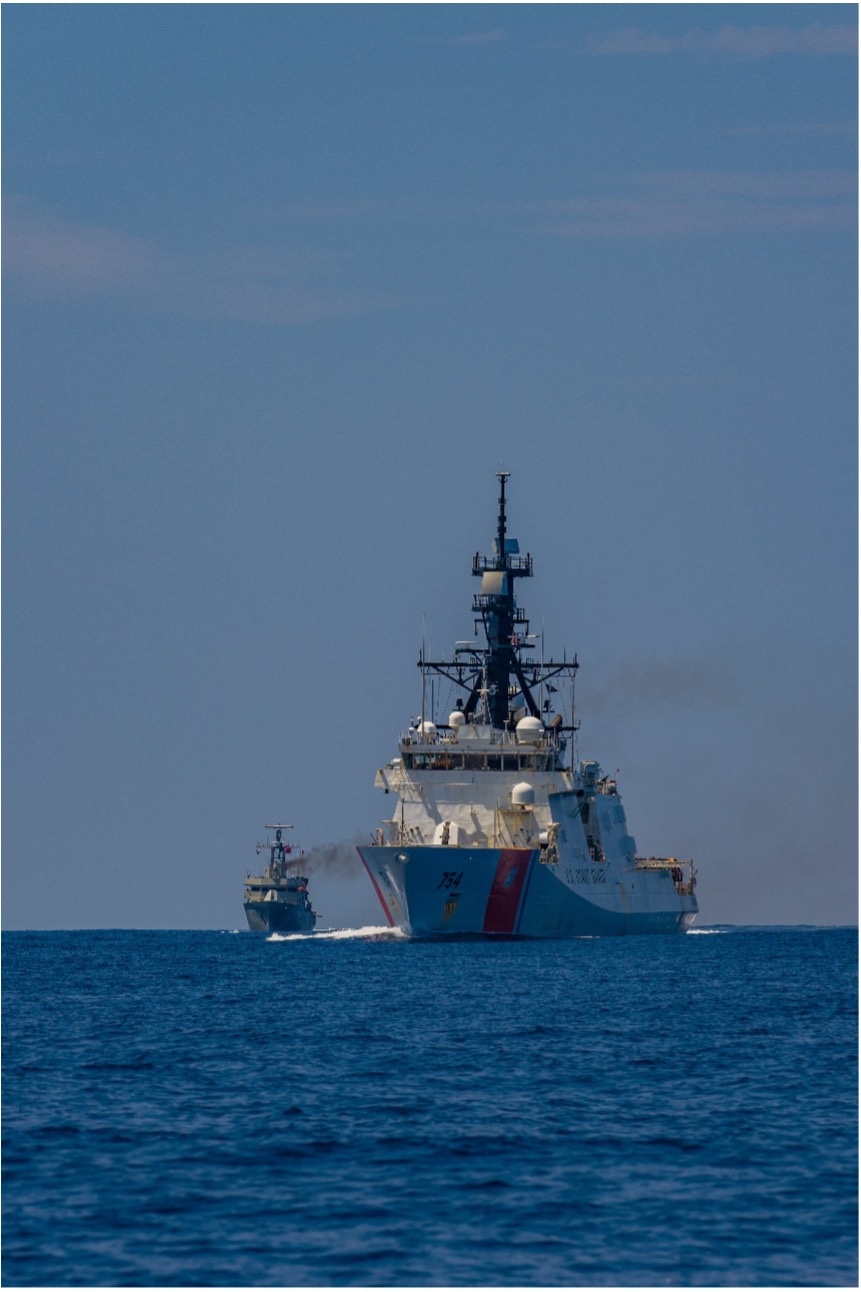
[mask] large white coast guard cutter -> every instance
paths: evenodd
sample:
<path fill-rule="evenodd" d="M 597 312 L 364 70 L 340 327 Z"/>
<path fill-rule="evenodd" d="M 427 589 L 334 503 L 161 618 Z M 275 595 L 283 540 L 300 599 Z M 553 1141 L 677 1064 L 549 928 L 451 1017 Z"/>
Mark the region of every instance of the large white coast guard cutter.
<path fill-rule="evenodd" d="M 484 935 L 542 937 L 684 932 L 698 912 L 692 861 L 638 856 L 615 780 L 604 775 L 596 761 L 577 761 L 575 742 L 574 685 L 578 662 L 535 659 L 538 643 L 514 594 L 517 581 L 534 573 L 531 555 L 520 555 L 517 540 L 506 537 L 506 473 L 499 472 L 499 514 L 492 556 L 474 555 L 472 573 L 481 580 L 481 590 L 474 598 L 476 641 L 457 644 L 451 660 L 434 661 L 421 657 L 422 712 L 399 741 L 398 756 L 377 772 L 375 785 L 392 795 L 393 811 L 360 854 L 390 926 L 424 937 Z M 452 710 L 442 722 L 434 712 L 435 694 L 444 691 Z M 478 644 L 481 627 L 487 645 Z"/>

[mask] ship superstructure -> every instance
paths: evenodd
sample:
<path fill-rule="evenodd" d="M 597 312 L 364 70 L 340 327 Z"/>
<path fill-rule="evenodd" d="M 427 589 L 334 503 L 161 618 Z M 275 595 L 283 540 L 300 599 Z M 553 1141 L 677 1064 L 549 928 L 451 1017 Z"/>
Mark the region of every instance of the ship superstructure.
<path fill-rule="evenodd" d="M 690 860 L 639 856 L 628 828 L 616 781 L 603 773 L 597 762 L 577 759 L 574 696 L 578 659 L 546 660 L 515 593 L 519 580 L 533 576 L 533 561 L 507 533 L 506 472 L 499 472 L 499 508 L 492 554 L 473 556 L 472 574 L 482 582 L 473 600 L 476 640 L 457 644 L 450 660 L 418 659 L 422 677 L 422 710 L 399 740 L 398 755 L 376 773 L 375 785 L 392 796 L 393 810 L 360 853 L 389 924 L 415 936 L 490 935 L 542 937 L 685 931 L 697 913 L 694 866 Z M 438 692 L 454 693 L 454 704 L 443 722 L 435 712 Z"/>
<path fill-rule="evenodd" d="M 268 860 L 262 874 L 248 874 L 245 882 L 244 907 L 250 930 L 254 932 L 312 932 L 316 924 L 317 917 L 312 907 L 308 893 L 308 879 L 298 873 L 297 867 L 304 853 L 283 840 L 283 832 L 293 827 L 285 822 L 265 826 L 267 837 L 266 842 L 258 842 L 256 852 L 268 852 Z M 269 838 L 269 831 L 274 831 L 274 839 Z"/>

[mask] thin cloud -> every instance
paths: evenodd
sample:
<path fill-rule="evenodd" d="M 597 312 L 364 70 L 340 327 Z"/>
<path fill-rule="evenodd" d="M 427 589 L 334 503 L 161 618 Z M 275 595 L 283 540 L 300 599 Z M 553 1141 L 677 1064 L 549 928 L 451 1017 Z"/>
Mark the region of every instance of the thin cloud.
<path fill-rule="evenodd" d="M 611 32 L 591 35 L 587 39 L 587 49 L 596 55 L 643 55 L 648 56 L 686 53 L 756 58 L 793 54 L 816 56 L 858 53 L 858 31 L 853 24 L 828 24 L 816 23 L 796 28 L 784 25 L 764 25 L 749 27 L 726 25 L 712 32 L 698 28 L 676 35 L 651 32 L 635 27 L 630 27 Z"/>
<path fill-rule="evenodd" d="M 132 285 L 144 281 L 164 264 L 159 253 L 145 241 L 117 232 L 59 220 L 34 210 L 21 197 L 13 196 L 3 202 L 3 270 L 14 280 L 26 282 L 29 287 L 40 294 L 76 294 L 102 291 Z"/>
<path fill-rule="evenodd" d="M 751 174 L 739 172 L 693 171 L 654 172 L 607 182 L 607 192 L 530 207 L 545 217 L 538 225 L 539 232 L 555 237 L 655 237 L 799 231 L 819 232 L 855 229 L 857 217 L 857 177 L 851 172 L 829 170 Z"/>
<path fill-rule="evenodd" d="M 34 300 L 116 296 L 131 297 L 159 312 L 240 321 L 299 323 L 359 315 L 394 306 L 392 301 L 370 294 L 351 291 L 344 283 L 348 268 L 344 258 L 315 252 L 302 256 L 288 250 L 224 245 L 184 251 L 169 251 L 147 241 L 113 230 L 61 220 L 37 211 L 21 198 L 13 198 L 4 205 L 3 267 L 8 289 Z"/>

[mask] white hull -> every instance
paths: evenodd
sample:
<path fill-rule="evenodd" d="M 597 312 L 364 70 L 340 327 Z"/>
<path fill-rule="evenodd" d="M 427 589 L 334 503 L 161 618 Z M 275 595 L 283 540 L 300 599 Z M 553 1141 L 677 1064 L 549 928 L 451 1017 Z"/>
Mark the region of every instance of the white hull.
<path fill-rule="evenodd" d="M 553 865 L 540 860 L 540 850 L 427 846 L 369 846 L 358 849 L 381 904 L 387 922 L 413 936 L 464 936 L 487 935 L 539 938 L 683 932 L 693 923 L 697 910 L 695 897 L 677 892 L 669 870 L 640 870 L 635 864 L 615 865 L 611 863 L 567 865 L 563 857 Z"/>

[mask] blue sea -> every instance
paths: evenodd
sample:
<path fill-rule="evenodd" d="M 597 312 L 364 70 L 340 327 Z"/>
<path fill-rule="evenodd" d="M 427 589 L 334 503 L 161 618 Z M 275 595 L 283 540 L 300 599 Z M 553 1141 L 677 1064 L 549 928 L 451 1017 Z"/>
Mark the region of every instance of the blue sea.
<path fill-rule="evenodd" d="M 720 928 L 692 934 L 547 942 L 413 942 L 379 929 L 270 939 L 244 932 L 9 932 L 3 937 L 4 1286 L 854 1286 L 857 1282 L 857 931 L 848 929 Z"/>

